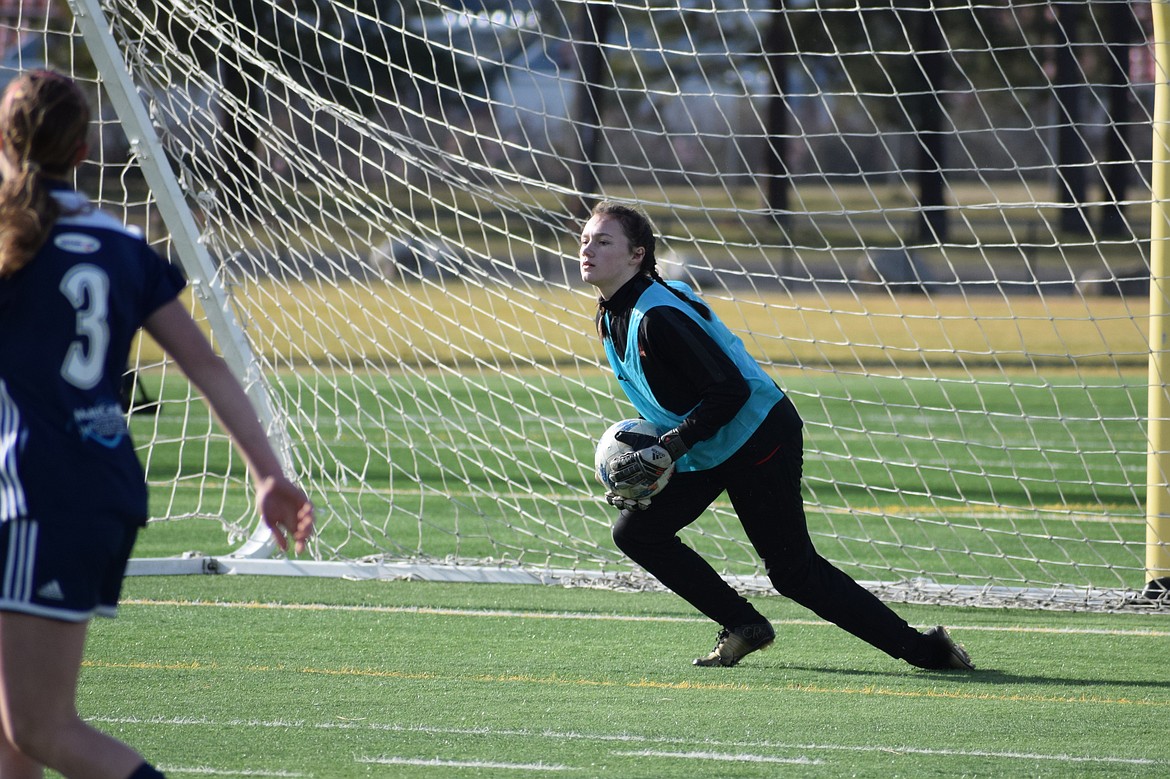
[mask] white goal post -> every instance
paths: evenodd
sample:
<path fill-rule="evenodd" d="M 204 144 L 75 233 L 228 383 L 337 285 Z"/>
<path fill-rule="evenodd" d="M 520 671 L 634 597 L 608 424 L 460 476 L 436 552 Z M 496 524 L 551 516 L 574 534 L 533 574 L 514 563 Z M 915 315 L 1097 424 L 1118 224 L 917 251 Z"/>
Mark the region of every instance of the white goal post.
<path fill-rule="evenodd" d="M 794 399 L 805 420 L 808 522 L 820 552 L 888 599 L 1073 608 L 1166 608 L 1170 561 L 1164 358 L 1163 202 L 1165 69 L 1162 3 L 1060 2 L 741 0 L 610 2 L 575 0 L 0 0 L 0 78 L 43 63 L 70 73 L 90 90 L 96 110 L 94 153 L 78 183 L 182 266 L 192 281 L 191 305 L 245 384 L 287 465 L 320 507 L 320 532 L 306 560 L 275 559 L 268 533 L 256 524 L 241 463 L 180 374 L 146 338 L 128 367 L 127 408 L 152 489 L 152 519 L 131 572 L 225 572 L 649 586 L 609 540 L 611 514 L 591 473 L 593 440 L 614 420 L 633 415 L 608 374 L 593 326 L 594 297 L 576 275 L 576 240 L 587 206 L 604 197 L 641 202 L 662 234 L 661 273 L 696 285 Z M 765 588 L 768 582 L 728 503 L 719 500 L 684 536 L 738 585 Z"/>

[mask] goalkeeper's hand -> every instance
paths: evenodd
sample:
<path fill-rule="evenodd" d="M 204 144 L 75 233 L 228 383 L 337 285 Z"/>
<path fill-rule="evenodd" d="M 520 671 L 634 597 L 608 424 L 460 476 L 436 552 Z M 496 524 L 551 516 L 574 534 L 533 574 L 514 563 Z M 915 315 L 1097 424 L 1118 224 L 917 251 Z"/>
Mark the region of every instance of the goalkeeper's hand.
<path fill-rule="evenodd" d="M 632 451 L 624 452 L 611 458 L 607 466 L 616 489 L 637 489 L 651 486 L 660 479 L 672 463 L 688 451 L 688 447 L 683 443 L 676 428 L 657 438 L 645 434 L 622 430 L 614 435 L 617 440 L 632 447 Z"/>
<path fill-rule="evenodd" d="M 649 507 L 651 500 L 650 498 L 633 499 L 624 497 L 613 492 L 607 492 L 605 496 L 607 503 L 621 510 L 638 511 L 644 510 Z"/>

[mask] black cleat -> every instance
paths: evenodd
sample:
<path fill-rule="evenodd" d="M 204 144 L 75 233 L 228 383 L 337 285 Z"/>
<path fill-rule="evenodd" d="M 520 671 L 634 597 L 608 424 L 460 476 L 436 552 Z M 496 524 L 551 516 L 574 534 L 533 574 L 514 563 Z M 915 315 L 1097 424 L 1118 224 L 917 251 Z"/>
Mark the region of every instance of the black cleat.
<path fill-rule="evenodd" d="M 932 667 L 938 670 L 975 670 L 975 666 L 963 646 L 955 642 L 950 636 L 945 627 L 937 626 L 924 631 L 923 635 L 939 646 L 940 663 Z"/>
<path fill-rule="evenodd" d="M 729 667 L 735 666 L 747 655 L 755 651 L 765 649 L 773 643 L 775 636 L 774 628 L 766 621 L 759 623 L 753 623 L 739 626 L 730 630 L 724 629 L 719 632 L 715 646 L 711 653 L 704 657 L 694 659 L 693 664 L 697 666 L 712 667 L 716 666 Z"/>

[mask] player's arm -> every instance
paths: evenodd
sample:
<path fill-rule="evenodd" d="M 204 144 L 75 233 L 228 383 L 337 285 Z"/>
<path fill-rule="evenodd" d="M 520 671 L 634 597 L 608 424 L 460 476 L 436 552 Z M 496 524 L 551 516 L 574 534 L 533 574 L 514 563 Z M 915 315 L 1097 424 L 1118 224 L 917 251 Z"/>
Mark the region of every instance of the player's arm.
<path fill-rule="evenodd" d="M 688 448 L 713 436 L 734 418 L 750 397 L 750 389 L 742 373 L 723 349 L 692 319 L 676 309 L 664 306 L 654 308 L 643 318 L 640 335 L 641 346 L 646 354 L 643 363 L 647 377 L 656 397 L 666 409 L 686 418 L 676 432 Z"/>
<path fill-rule="evenodd" d="M 160 307 L 146 320 L 144 328 L 175 361 L 191 382 L 204 397 L 222 426 L 229 434 L 244 457 L 256 485 L 258 510 L 271 529 L 281 549 L 286 550 L 291 536 L 297 552 L 302 551 L 313 527 L 313 507 L 305 494 L 288 480 L 245 391 L 220 355 L 216 352 L 183 305 L 176 299 Z"/>

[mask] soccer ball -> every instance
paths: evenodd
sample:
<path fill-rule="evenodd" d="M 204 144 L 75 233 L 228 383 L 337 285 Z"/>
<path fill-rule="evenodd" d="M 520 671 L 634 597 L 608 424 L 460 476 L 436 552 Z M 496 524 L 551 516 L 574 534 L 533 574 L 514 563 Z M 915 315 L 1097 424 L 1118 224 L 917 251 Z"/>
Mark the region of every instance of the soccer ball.
<path fill-rule="evenodd" d="M 656 438 L 666 431 L 644 419 L 626 419 L 615 423 L 608 428 L 600 438 L 595 451 L 595 472 L 599 481 L 608 491 L 616 493 L 622 497 L 635 500 L 653 497 L 659 493 L 667 484 L 676 469 L 673 462 L 663 474 L 652 486 L 629 489 L 616 489 L 607 464 L 614 456 L 635 449 L 629 445 L 617 440 L 616 434 L 623 431 L 641 433 Z"/>

